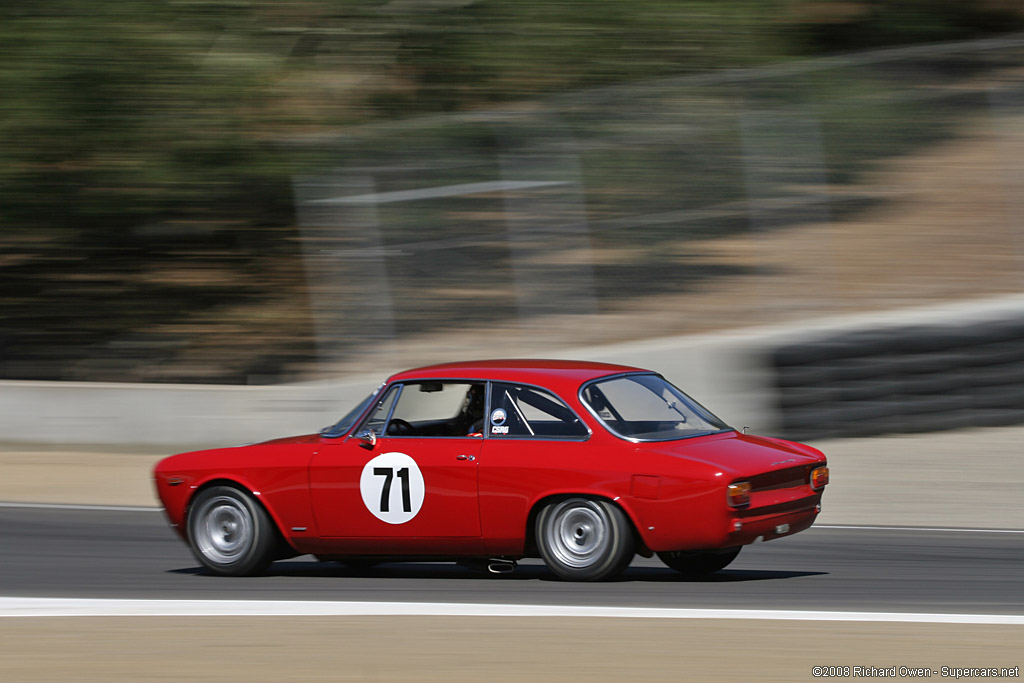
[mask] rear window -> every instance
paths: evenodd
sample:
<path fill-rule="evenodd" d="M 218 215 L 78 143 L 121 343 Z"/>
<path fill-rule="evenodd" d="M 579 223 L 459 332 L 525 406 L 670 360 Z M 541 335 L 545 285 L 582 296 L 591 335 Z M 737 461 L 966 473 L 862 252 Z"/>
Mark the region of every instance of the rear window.
<path fill-rule="evenodd" d="M 729 429 L 725 423 L 661 377 L 652 374 L 622 376 L 591 382 L 582 391 L 582 399 L 606 427 L 615 434 L 627 438 L 648 441 L 671 440 Z"/>

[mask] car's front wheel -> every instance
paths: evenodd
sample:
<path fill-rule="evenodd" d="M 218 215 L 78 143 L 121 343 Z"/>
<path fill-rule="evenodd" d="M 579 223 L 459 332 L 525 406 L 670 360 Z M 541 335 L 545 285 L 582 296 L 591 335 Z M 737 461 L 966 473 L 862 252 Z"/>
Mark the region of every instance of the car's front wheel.
<path fill-rule="evenodd" d="M 608 501 L 582 498 L 571 498 L 546 505 L 540 512 L 536 521 L 536 540 L 541 556 L 551 571 L 562 579 L 574 581 L 596 581 L 614 578 L 628 566 L 634 554 L 634 543 L 630 522 L 620 508 Z"/>
<path fill-rule="evenodd" d="M 262 572 L 273 560 L 277 540 L 272 522 L 264 509 L 250 495 L 229 486 L 214 486 L 200 492 L 191 507 L 188 518 L 188 535 L 191 547 L 197 559 L 207 568 L 217 574 L 232 576 L 254 575 Z"/>
<path fill-rule="evenodd" d="M 718 550 L 657 552 L 659 558 L 669 567 L 685 575 L 692 577 L 700 577 L 716 572 L 728 566 L 740 553 L 741 547 L 734 547 Z"/>

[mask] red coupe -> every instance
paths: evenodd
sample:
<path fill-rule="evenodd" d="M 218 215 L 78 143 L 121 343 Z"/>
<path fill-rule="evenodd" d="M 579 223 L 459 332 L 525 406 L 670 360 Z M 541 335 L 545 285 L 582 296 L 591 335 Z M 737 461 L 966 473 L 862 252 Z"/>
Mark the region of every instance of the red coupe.
<path fill-rule="evenodd" d="M 510 571 L 521 557 L 540 556 L 553 573 L 566 580 L 604 580 L 622 573 L 636 553 L 648 557 L 656 553 L 669 567 L 692 576 L 715 572 L 732 562 L 744 544 L 793 534 L 809 527 L 817 515 L 829 472 L 822 452 L 802 444 L 738 433 L 656 373 L 627 366 L 571 361 L 505 360 L 433 365 L 396 374 L 336 424 L 318 433 L 244 446 L 185 453 L 166 458 L 155 467 L 155 486 L 170 522 L 205 567 L 218 574 L 244 575 L 262 572 L 274 559 L 309 553 L 321 559 L 366 565 L 381 561 L 424 559 L 484 562 L 491 571 Z"/>

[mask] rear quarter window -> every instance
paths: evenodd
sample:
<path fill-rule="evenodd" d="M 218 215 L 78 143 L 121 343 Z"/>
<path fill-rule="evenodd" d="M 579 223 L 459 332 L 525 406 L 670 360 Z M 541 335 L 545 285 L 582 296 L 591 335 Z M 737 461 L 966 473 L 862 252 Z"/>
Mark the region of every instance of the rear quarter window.
<path fill-rule="evenodd" d="M 488 436 L 495 438 L 512 438 L 579 439 L 589 437 L 589 429 L 567 405 L 553 394 L 540 388 L 509 383 L 494 383 L 492 387 L 488 425 Z"/>

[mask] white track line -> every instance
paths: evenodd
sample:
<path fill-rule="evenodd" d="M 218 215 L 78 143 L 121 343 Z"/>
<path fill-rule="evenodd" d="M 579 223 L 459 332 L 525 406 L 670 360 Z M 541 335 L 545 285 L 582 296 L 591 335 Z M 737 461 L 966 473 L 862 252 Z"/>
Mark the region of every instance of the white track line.
<path fill-rule="evenodd" d="M 113 511 L 134 512 L 160 512 L 164 508 L 158 507 L 128 506 L 117 506 L 70 504 L 32 503 L 10 502 L 0 502 L 0 508 L 48 509 L 65 510 Z"/>
<path fill-rule="evenodd" d="M 491 604 L 370 602 L 207 600 L 149 600 L 32 598 L 0 597 L 0 617 L 223 616 L 416 616 L 646 618 L 667 619 L 723 619 L 982 624 L 1024 625 L 1024 615 L 900 613 L 867 612 L 641 608 Z"/>
<path fill-rule="evenodd" d="M 910 531 L 945 532 L 997 533 L 1021 534 L 1024 533 L 1024 529 L 987 529 L 967 528 L 945 527 L 917 527 L 883 526 L 864 525 L 860 526 L 854 525 L 819 525 L 815 524 L 811 529 L 847 530 L 845 529 L 858 530 Z"/>

